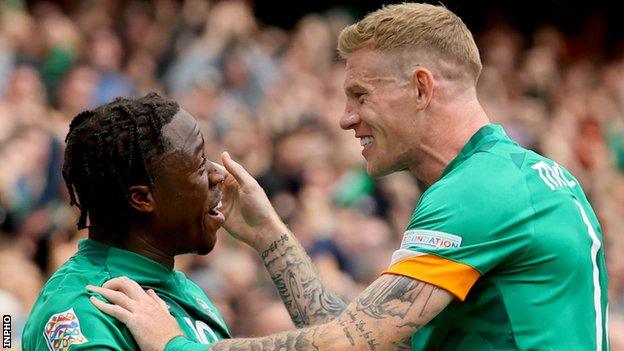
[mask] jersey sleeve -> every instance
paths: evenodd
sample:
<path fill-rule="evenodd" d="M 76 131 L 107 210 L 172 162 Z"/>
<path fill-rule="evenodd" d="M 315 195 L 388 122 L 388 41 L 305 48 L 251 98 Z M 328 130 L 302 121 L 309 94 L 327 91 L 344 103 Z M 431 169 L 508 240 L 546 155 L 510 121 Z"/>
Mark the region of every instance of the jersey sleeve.
<path fill-rule="evenodd" d="M 56 311 L 51 311 L 50 316 L 45 318 L 43 326 L 37 336 L 36 350 L 68 350 L 72 351 L 85 350 L 110 350 L 121 351 L 137 349 L 136 343 L 127 329 L 122 323 L 106 315 L 93 306 L 88 300 L 87 294 L 74 300 L 68 307 L 60 308 Z"/>
<path fill-rule="evenodd" d="M 515 174 L 504 174 L 491 177 L 484 177 L 475 165 L 457 174 L 451 174 L 433 185 L 422 197 L 404 233 L 400 248 L 394 252 L 389 268 L 382 273 L 408 276 L 442 288 L 453 294 L 458 300 L 463 301 L 474 284 L 480 277 L 507 262 L 509 258 L 525 249 L 530 232 L 524 232 L 515 227 L 525 225 L 522 219 L 531 217 L 532 209 L 528 202 L 523 179 Z"/>

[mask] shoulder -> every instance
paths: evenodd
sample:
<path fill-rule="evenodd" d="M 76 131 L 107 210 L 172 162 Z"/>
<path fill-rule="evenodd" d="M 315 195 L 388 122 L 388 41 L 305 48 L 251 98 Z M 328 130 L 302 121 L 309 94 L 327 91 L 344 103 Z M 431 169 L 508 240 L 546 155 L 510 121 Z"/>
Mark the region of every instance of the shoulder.
<path fill-rule="evenodd" d="M 35 306 L 24 331 L 24 342 L 33 345 L 46 345 L 51 349 L 56 349 L 57 345 L 71 345 L 73 349 L 98 349 L 129 350 L 134 347 L 134 342 L 129 332 L 123 324 L 97 310 L 89 301 L 87 292 L 83 294 L 59 294 L 50 299 L 39 306 Z M 46 349 L 38 347 L 34 349 Z"/>
<path fill-rule="evenodd" d="M 481 208 L 498 208 L 501 203 L 505 204 L 504 209 L 524 199 L 527 190 L 524 177 L 521 171 L 512 160 L 500 155 L 488 153 L 479 153 L 472 156 L 461 165 L 447 174 L 424 193 L 419 206 L 424 206 L 448 204 L 450 206 L 457 206 L 474 210 Z"/>
<path fill-rule="evenodd" d="M 55 345 L 74 345 L 71 349 L 107 349 L 120 350 L 133 349 L 134 343 L 132 336 L 122 323 L 98 310 L 88 299 L 92 294 L 85 289 L 87 284 L 101 284 L 105 279 L 101 282 L 82 280 L 78 277 L 60 277 L 55 274 L 44 288 L 31 313 L 24 330 L 24 343 L 31 345 L 47 345 L 53 350 Z M 61 280 L 60 284 L 52 279 Z"/>
<path fill-rule="evenodd" d="M 512 218 L 518 218 L 531 208 L 530 203 L 530 195 L 523 174 L 511 158 L 487 152 L 481 152 L 472 156 L 431 186 L 422 196 L 408 224 L 408 229 L 425 229 L 464 233 L 473 232 L 483 235 L 491 233 L 502 227 L 502 223 Z"/>

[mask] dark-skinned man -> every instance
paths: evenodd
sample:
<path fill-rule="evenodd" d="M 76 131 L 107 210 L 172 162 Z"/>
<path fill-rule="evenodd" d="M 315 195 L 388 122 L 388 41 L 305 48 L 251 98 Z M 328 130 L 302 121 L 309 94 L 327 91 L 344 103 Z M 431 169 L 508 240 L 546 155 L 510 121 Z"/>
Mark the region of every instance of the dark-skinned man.
<path fill-rule="evenodd" d="M 113 277 L 126 276 L 138 282 L 153 296 L 160 296 L 164 308 L 168 310 L 189 339 L 206 346 L 230 335 L 221 316 L 201 289 L 173 268 L 175 255 L 193 252 L 203 254 L 210 252 L 215 244 L 217 230 L 225 219 L 219 210 L 223 173 L 205 158 L 203 137 L 194 119 L 176 104 L 153 93 L 138 99 L 121 98 L 92 110 L 82 112 L 72 120 L 68 134 L 63 170 L 72 203 L 80 208 L 79 229 L 88 228 L 89 238 L 80 242 L 78 251 L 48 280 L 33 308 L 23 334 L 23 350 L 134 350 L 139 348 L 129 331 L 122 323 L 98 311 L 88 300 L 93 294 L 84 289 L 85 284 L 100 285 Z"/>

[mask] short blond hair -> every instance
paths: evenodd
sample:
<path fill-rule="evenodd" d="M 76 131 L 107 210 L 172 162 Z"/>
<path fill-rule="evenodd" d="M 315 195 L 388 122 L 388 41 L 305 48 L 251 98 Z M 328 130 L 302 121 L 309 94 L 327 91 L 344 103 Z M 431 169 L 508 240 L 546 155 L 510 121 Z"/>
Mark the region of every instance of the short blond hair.
<path fill-rule="evenodd" d="M 429 51 L 433 50 L 465 69 L 476 81 L 481 71 L 482 67 L 478 49 L 470 31 L 459 17 L 444 7 L 418 3 L 405 3 L 401 4 L 389 5 L 369 14 L 362 20 L 343 29 L 338 40 L 338 51 L 343 58 L 347 58 L 351 53 L 363 48 L 368 48 L 382 52 L 405 49 L 419 49 Z"/>

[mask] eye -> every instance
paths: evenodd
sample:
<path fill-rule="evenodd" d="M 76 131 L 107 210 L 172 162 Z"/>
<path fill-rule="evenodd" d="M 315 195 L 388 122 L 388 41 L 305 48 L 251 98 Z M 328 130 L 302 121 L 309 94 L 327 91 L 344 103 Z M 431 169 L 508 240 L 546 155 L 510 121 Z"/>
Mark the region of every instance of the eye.
<path fill-rule="evenodd" d="M 355 96 L 358 101 L 360 104 L 364 102 L 367 94 L 362 92 L 363 93 L 356 93 Z"/>
<path fill-rule="evenodd" d="M 204 174 L 206 170 L 206 159 L 203 155 L 202 157 L 202 161 L 199 168 L 199 172 L 200 174 Z"/>

